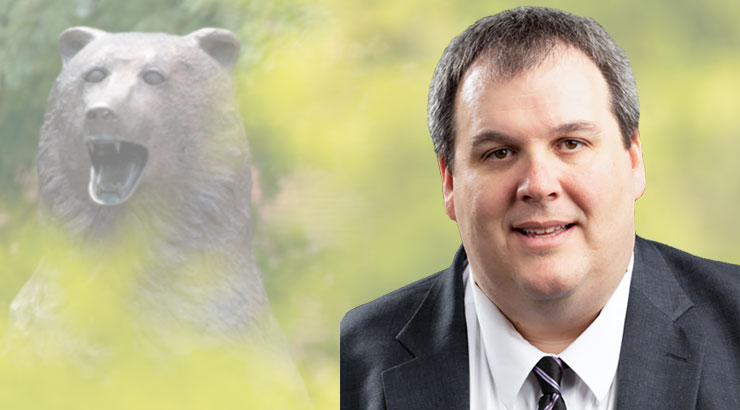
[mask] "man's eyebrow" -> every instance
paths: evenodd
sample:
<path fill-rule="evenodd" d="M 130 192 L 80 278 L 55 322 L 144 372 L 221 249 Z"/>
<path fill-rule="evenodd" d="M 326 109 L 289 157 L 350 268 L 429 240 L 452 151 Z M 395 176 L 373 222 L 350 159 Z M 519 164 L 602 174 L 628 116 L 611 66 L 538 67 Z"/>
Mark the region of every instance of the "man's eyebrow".
<path fill-rule="evenodd" d="M 473 136 L 472 139 L 472 145 L 473 149 L 474 149 L 481 145 L 493 144 L 502 145 L 511 145 L 515 144 L 516 139 L 504 133 L 497 131 L 491 130 L 487 130 Z"/>
<path fill-rule="evenodd" d="M 487 130 L 472 136 L 472 145 L 474 149 L 481 145 L 493 144 L 500 145 L 516 145 L 517 139 L 505 133 L 494 130 Z M 576 121 L 565 123 L 552 128 L 549 132 L 550 135 L 556 135 L 577 133 L 596 134 L 600 133 L 599 127 L 594 123 L 587 121 Z"/>
<path fill-rule="evenodd" d="M 577 133 L 598 134 L 600 131 L 599 127 L 595 124 L 591 122 L 585 121 L 574 121 L 576 122 L 571 122 L 560 125 L 551 129 L 550 132 L 551 135 L 566 134 Z"/>

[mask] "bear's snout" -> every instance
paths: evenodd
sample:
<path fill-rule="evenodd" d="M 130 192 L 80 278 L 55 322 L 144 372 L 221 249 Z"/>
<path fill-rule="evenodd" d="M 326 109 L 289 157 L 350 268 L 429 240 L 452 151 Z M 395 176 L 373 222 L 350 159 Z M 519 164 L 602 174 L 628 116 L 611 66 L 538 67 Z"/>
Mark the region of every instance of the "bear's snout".
<path fill-rule="evenodd" d="M 97 105 L 88 109 L 85 114 L 86 121 L 89 135 L 98 135 L 115 133 L 117 126 L 118 115 L 107 105 Z"/>
<path fill-rule="evenodd" d="M 102 121 L 102 122 L 115 120 L 117 117 L 114 111 L 110 108 L 106 106 L 102 106 L 98 105 L 87 110 L 86 117 L 88 121 Z"/>

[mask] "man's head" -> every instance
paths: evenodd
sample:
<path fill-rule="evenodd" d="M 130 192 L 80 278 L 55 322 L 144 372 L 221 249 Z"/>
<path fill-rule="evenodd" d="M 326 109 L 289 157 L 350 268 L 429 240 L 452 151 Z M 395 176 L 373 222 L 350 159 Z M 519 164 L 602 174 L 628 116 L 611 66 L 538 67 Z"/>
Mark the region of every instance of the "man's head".
<path fill-rule="evenodd" d="M 625 146 L 629 146 L 630 140 L 639 123 L 639 101 L 632 69 L 625 53 L 596 21 L 555 9 L 535 7 L 520 7 L 486 17 L 478 21 L 452 40 L 444 52 L 435 70 L 430 87 L 428 105 L 428 125 L 437 155 L 443 157 L 448 168 L 454 169 L 454 150 L 456 134 L 454 104 L 458 88 L 463 76 L 475 61 L 485 61 L 493 76 L 501 80 L 511 79 L 520 73 L 536 67 L 559 45 L 568 45 L 581 51 L 595 63 L 608 85 L 610 94 L 610 108 L 617 119 Z"/>
<path fill-rule="evenodd" d="M 436 88 L 445 95 L 441 100 L 448 106 L 451 133 L 435 141 L 443 183 L 445 206 L 449 217 L 456 221 L 478 285 L 512 322 L 545 325 L 551 320 L 552 308 L 557 308 L 560 319 L 579 320 L 593 319 L 618 284 L 628 264 L 634 242 L 634 201 L 642 195 L 645 185 L 641 148 L 637 126 L 637 98 L 627 58 L 595 22 L 550 9 L 518 9 L 482 20 L 457 37 L 447 49 L 435 73 L 430 100 L 430 124 L 436 124 L 435 115 L 441 110 L 434 98 Z M 459 77 L 452 86 L 442 84 L 441 78 Z M 608 53 L 618 57 L 616 62 L 606 63 Z M 594 46 L 585 51 L 578 38 Z M 629 86 L 621 87 L 616 79 L 624 77 Z M 454 62 L 454 55 L 470 63 Z"/>

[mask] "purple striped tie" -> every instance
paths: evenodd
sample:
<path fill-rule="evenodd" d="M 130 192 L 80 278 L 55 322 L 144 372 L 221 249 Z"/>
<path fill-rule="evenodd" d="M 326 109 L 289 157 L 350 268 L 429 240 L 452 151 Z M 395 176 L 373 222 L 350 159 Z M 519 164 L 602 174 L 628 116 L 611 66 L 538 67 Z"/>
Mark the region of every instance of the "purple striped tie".
<path fill-rule="evenodd" d="M 537 363 L 533 371 L 542 390 L 543 395 L 539 400 L 538 410 L 565 410 L 566 406 L 562 397 L 560 383 L 564 371 L 565 365 L 559 358 L 552 356 L 545 356 Z"/>

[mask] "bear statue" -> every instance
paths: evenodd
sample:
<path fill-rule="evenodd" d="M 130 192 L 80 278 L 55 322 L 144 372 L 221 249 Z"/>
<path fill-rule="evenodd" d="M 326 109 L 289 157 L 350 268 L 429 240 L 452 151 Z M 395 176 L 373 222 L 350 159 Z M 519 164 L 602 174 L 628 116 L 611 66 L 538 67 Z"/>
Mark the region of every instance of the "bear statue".
<path fill-rule="evenodd" d="M 149 340 L 165 341 L 162 345 L 239 344 L 261 338 L 268 341 L 277 331 L 252 250 L 251 189 L 249 150 L 231 79 L 231 70 L 238 61 L 240 45 L 236 35 L 225 29 L 205 28 L 184 36 L 155 33 L 111 33 L 87 27 L 66 29 L 58 40 L 63 67 L 51 90 L 41 131 L 37 161 L 40 219 L 49 235 L 59 239 L 11 304 L 7 331 L 37 350 L 43 350 L 51 339 L 62 345 L 63 355 L 71 360 L 96 362 L 109 353 L 101 335 L 85 338 L 85 332 L 106 321 L 104 304 L 117 304 L 134 319 L 132 329 Z M 102 304 L 86 306 L 86 298 L 75 294 L 86 290 L 103 298 Z M 82 313 L 83 320 L 70 319 L 71 311 Z"/>

